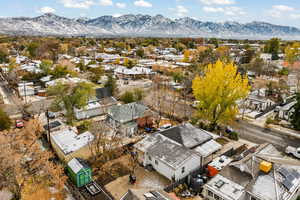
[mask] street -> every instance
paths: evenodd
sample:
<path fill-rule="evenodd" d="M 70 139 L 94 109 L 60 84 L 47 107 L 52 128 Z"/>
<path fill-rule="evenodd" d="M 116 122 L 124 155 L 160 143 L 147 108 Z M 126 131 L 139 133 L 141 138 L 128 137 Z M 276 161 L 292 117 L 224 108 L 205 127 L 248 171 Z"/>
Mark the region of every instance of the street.
<path fill-rule="evenodd" d="M 274 145 L 279 149 L 284 151 L 286 146 L 292 146 L 296 147 L 300 146 L 300 140 L 298 139 L 289 137 L 279 131 L 267 129 L 254 125 L 242 120 L 239 120 L 239 121 L 233 128 L 240 134 L 240 138 L 259 144 L 266 143 L 270 143 Z"/>

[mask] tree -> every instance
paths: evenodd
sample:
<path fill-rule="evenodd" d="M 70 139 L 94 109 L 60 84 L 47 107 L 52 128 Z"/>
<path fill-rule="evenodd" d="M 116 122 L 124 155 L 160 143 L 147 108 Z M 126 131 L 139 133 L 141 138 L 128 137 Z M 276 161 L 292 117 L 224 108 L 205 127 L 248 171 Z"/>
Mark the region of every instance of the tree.
<path fill-rule="evenodd" d="M 35 58 L 37 55 L 37 49 L 39 48 L 39 44 L 36 42 L 32 42 L 30 43 L 29 43 L 27 47 L 27 51 L 29 52 L 29 56 L 32 58 Z"/>
<path fill-rule="evenodd" d="M 190 51 L 188 50 L 186 50 L 185 49 L 184 54 L 183 62 L 187 62 L 187 64 L 190 60 Z"/>
<path fill-rule="evenodd" d="M 142 101 L 145 95 L 144 92 L 144 90 L 139 88 L 135 88 L 133 91 L 133 93 L 135 101 Z"/>
<path fill-rule="evenodd" d="M 111 93 L 111 94 L 115 95 L 117 92 L 117 84 L 115 79 L 111 74 L 110 76 L 109 74 L 108 79 L 104 86 L 105 87 L 109 88 L 109 89 Z"/>
<path fill-rule="evenodd" d="M 101 76 L 105 75 L 104 74 L 104 71 L 102 67 L 100 66 L 96 68 L 92 68 L 89 70 L 91 73 L 91 75 L 89 77 L 90 80 L 95 83 L 98 83 L 99 79 L 100 81 Z"/>
<path fill-rule="evenodd" d="M 264 50 L 265 53 L 269 53 L 272 54 L 272 60 L 277 60 L 278 58 L 278 54 L 280 46 L 280 39 L 276 38 L 271 38 L 273 39 L 268 40 L 265 45 Z"/>
<path fill-rule="evenodd" d="M 291 123 L 296 130 L 300 130 L 300 94 L 298 93 L 296 97 L 297 102 L 294 107 L 294 112 L 291 117 Z"/>
<path fill-rule="evenodd" d="M 5 130 L 10 129 L 10 128 L 12 124 L 10 119 L 8 115 L 0 108 L 0 131 L 1 131 Z"/>
<path fill-rule="evenodd" d="M 8 55 L 7 51 L 6 51 L 2 49 L 0 51 L 0 63 L 5 63 L 9 62 Z"/>
<path fill-rule="evenodd" d="M 126 91 L 125 93 L 121 95 L 120 100 L 124 102 L 126 104 L 131 103 L 135 101 L 134 94 L 130 91 Z"/>
<path fill-rule="evenodd" d="M 51 71 L 51 76 L 52 74 L 55 79 L 64 77 L 68 74 L 70 73 L 67 67 L 67 66 L 58 65 L 52 70 Z"/>
<path fill-rule="evenodd" d="M 40 68 L 42 71 L 44 75 L 49 75 L 51 72 L 51 68 L 53 64 L 54 63 L 50 60 L 43 60 L 41 64 L 40 63 Z"/>
<path fill-rule="evenodd" d="M 136 55 L 141 58 L 143 58 L 145 54 L 144 49 L 143 48 L 139 48 L 136 52 Z"/>
<path fill-rule="evenodd" d="M 39 199 L 43 200 L 47 198 L 39 196 L 48 190 L 49 200 L 52 196 L 49 192 L 49 186 L 53 187 L 59 193 L 62 195 L 60 199 L 64 199 L 65 194 L 64 187 L 66 180 L 64 173 L 63 167 L 60 165 L 51 161 L 55 158 L 53 153 L 42 149 L 39 140 L 42 135 L 42 127 L 38 120 L 30 120 L 26 125 L 24 129 L 20 130 L 15 129 L 10 131 L 1 132 L 0 137 L 0 190 L 7 188 L 15 195 L 14 199 L 20 199 L 24 200 Z"/>
<path fill-rule="evenodd" d="M 299 60 L 300 52 L 300 43 L 298 42 L 293 43 L 292 45 L 288 45 L 285 49 L 285 59 L 288 63 L 293 64 L 297 61 Z"/>
<path fill-rule="evenodd" d="M 62 109 L 66 111 L 66 116 L 68 123 L 73 124 L 74 118 L 74 109 L 76 108 L 80 109 L 87 105 L 89 99 L 93 96 L 95 91 L 90 83 L 82 82 L 75 85 L 70 85 L 59 83 L 54 86 L 50 87 L 48 90 L 49 95 L 57 96 L 56 97 L 54 104 L 57 107 Z"/>
<path fill-rule="evenodd" d="M 202 76 L 197 76 L 193 81 L 192 87 L 194 96 L 199 103 L 197 110 L 198 117 L 202 119 L 207 120 L 211 123 L 212 128 L 214 128 L 220 123 L 225 123 L 229 122 L 234 119 L 234 118 L 238 112 L 238 108 L 236 102 L 237 100 L 241 100 L 247 96 L 250 88 L 247 77 L 242 77 L 237 71 L 237 67 L 233 64 L 225 64 L 218 60 L 215 64 L 209 64 L 205 70 L 205 75 L 201 77 Z"/>

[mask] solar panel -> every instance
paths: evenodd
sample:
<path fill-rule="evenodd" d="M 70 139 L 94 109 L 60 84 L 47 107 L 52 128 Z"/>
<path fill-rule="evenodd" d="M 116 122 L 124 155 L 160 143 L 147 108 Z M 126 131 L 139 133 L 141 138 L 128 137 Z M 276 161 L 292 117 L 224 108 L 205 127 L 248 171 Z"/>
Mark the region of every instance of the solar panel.
<path fill-rule="evenodd" d="M 298 178 L 296 179 L 300 178 L 300 176 L 299 172 L 293 169 L 291 172 L 295 178 Z"/>
<path fill-rule="evenodd" d="M 288 177 L 289 174 L 290 176 L 290 172 L 285 168 L 281 168 L 278 170 L 280 174 L 286 178 Z"/>
<path fill-rule="evenodd" d="M 215 185 L 217 188 L 221 188 L 225 183 L 224 181 L 220 180 L 216 182 Z"/>
<path fill-rule="evenodd" d="M 291 174 L 293 173 L 291 173 L 286 177 L 286 181 L 287 180 L 291 182 L 296 178 Z"/>
<path fill-rule="evenodd" d="M 290 181 L 286 179 L 286 181 L 285 179 L 282 183 L 287 190 L 290 191 L 293 186 L 292 182 L 290 182 Z"/>

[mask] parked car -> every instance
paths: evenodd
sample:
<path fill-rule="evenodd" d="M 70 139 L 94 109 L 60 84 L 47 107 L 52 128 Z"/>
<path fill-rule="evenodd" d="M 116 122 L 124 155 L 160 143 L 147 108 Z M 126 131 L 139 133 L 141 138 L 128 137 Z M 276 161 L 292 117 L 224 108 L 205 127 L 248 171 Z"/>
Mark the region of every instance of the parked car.
<path fill-rule="evenodd" d="M 300 159 L 300 148 L 296 148 L 291 146 L 286 147 L 286 151 L 285 149 L 286 154 L 288 154 L 294 156 L 296 158 Z"/>
<path fill-rule="evenodd" d="M 16 128 L 23 128 L 24 126 L 24 122 L 21 120 L 16 120 L 16 125 L 15 123 Z"/>
<path fill-rule="evenodd" d="M 47 117 L 50 119 L 55 119 L 56 117 L 56 113 L 49 111 L 50 112 L 46 112 Z"/>

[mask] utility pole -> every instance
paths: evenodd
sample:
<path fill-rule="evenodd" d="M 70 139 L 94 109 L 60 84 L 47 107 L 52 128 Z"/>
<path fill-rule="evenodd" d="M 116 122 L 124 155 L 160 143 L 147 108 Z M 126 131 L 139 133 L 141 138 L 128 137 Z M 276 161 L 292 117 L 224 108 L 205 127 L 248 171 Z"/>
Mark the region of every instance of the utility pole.
<path fill-rule="evenodd" d="M 50 122 L 49 115 L 49 111 L 47 108 L 46 112 L 47 122 L 47 137 L 49 144 L 50 142 L 50 147 L 52 148 L 51 140 L 50 133 L 51 133 L 50 128 Z"/>

